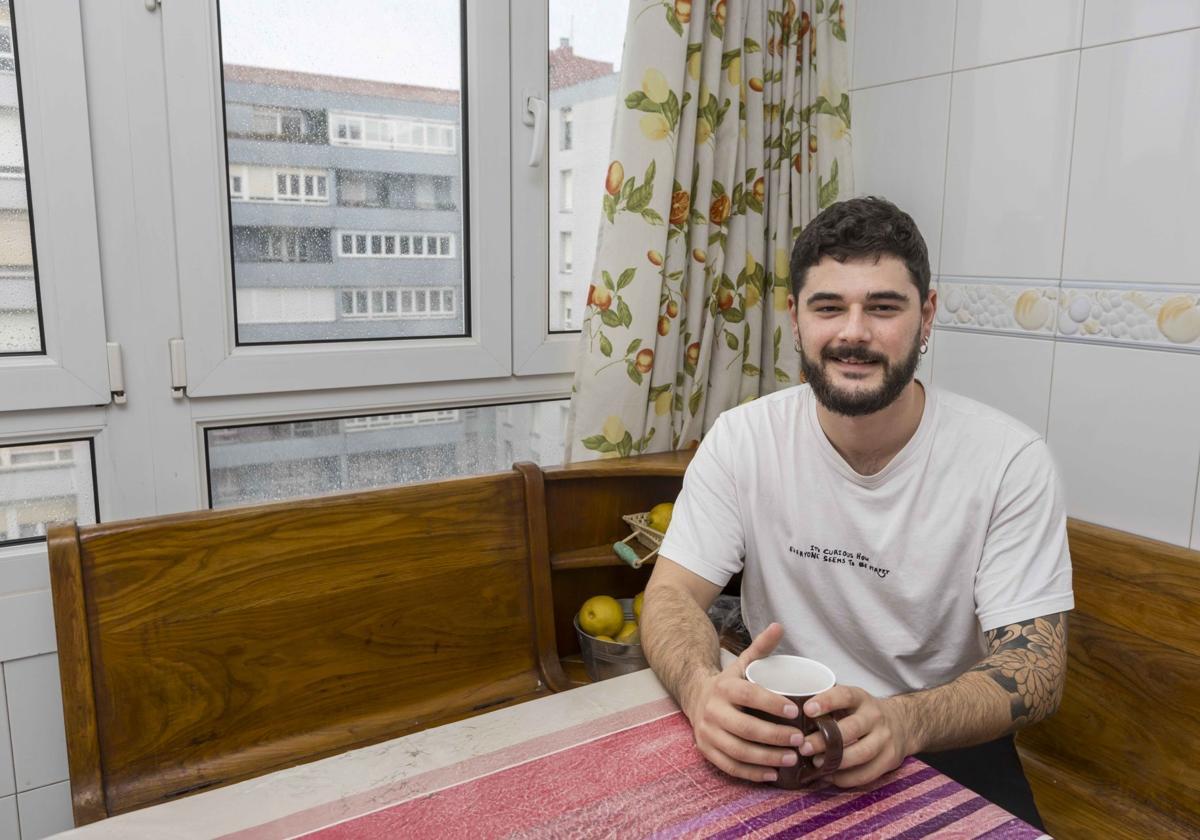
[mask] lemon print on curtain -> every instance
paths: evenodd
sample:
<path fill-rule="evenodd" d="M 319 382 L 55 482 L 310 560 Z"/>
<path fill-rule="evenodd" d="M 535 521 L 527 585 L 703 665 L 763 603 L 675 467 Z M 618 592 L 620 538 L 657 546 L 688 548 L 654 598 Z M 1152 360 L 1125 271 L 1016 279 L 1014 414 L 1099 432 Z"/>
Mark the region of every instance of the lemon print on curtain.
<path fill-rule="evenodd" d="M 804 224 L 826 206 L 853 193 L 845 4 L 837 0 L 633 0 L 630 5 L 609 161 L 605 176 L 601 228 L 580 340 L 567 434 L 567 461 L 694 447 L 722 410 L 798 381 L 798 360 L 790 338 L 787 307 L 791 242 Z"/>

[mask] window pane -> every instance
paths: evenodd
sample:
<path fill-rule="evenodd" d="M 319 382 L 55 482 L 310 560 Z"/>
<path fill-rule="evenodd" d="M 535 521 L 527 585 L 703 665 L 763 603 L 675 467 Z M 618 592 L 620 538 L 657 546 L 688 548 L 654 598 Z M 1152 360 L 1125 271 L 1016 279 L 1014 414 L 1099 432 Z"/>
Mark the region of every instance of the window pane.
<path fill-rule="evenodd" d="M 462 59 L 460 0 L 430 0 L 416 5 L 402 0 L 373 0 L 347 15 L 342 4 L 300 3 L 289 0 L 219 0 L 228 165 L 243 176 L 243 190 L 230 205 L 233 242 L 246 241 L 250 229 L 274 228 L 315 230 L 338 247 L 313 250 L 306 239 L 299 244 L 302 257 L 268 264 L 243 245 L 232 250 L 235 300 L 257 299 L 250 291 L 302 290 L 318 300 L 312 305 L 334 316 L 317 320 L 260 319 L 252 308 L 237 307 L 237 344 L 248 344 L 467 335 L 466 312 L 440 319 L 363 318 L 369 311 L 357 308 L 346 318 L 338 288 L 349 285 L 384 290 L 430 282 L 420 265 L 397 260 L 385 275 L 373 261 L 344 259 L 351 256 L 393 256 L 406 253 L 403 241 L 374 232 L 436 230 L 460 236 L 465 211 L 462 192 L 465 141 L 459 142 Z M 469 269 L 460 254 L 436 276 L 462 295 Z M 437 247 L 419 239 L 424 255 L 436 255 Z"/>
<path fill-rule="evenodd" d="M 0 0 L 0 354 L 39 354 L 44 352 L 39 292 L 31 238 L 28 185 L 26 179 L 21 102 L 18 93 L 18 57 L 8 0 Z"/>
<path fill-rule="evenodd" d="M 550 332 L 578 330 L 580 324 L 567 322 L 567 313 L 582 311 L 593 265 L 608 163 L 609 150 L 628 0 L 602 4 L 583 0 L 549 0 L 549 81 L 550 133 L 548 171 L 560 174 L 550 182 L 549 240 L 551 247 L 547 295 Z"/>
<path fill-rule="evenodd" d="M 209 429 L 206 433 L 210 504 L 214 508 L 509 470 L 515 461 L 530 460 L 543 465 L 561 464 L 568 402 L 563 400 L 511 405 L 364 416 L 322 421 Z"/>
<path fill-rule="evenodd" d="M 97 522 L 97 510 L 91 441 L 86 440 L 28 444 L 0 447 L 0 544 L 45 538 L 45 523 L 72 519 L 84 525 Z"/>

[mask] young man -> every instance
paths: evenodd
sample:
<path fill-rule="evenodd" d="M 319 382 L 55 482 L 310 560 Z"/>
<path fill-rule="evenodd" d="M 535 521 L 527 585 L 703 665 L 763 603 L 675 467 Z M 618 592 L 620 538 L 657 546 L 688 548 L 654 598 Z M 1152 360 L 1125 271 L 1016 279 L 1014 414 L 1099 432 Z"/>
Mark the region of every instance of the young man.
<path fill-rule="evenodd" d="M 808 385 L 783 390 L 725 412 L 706 436 L 690 466 L 646 594 L 641 633 L 648 661 L 692 723 L 697 746 L 714 765 L 736 777 L 770 782 L 777 768 L 824 751 L 823 737 L 762 721 L 742 711 L 745 706 L 796 718 L 796 706 L 744 679 L 745 665 L 776 650 L 815 658 L 832 667 L 839 684 L 806 704 L 809 715 L 838 711 L 846 748 L 833 783 L 845 787 L 867 784 L 915 754 L 1035 826 L 1041 824 L 1013 745 L 1012 733 L 1055 712 L 1065 678 L 1067 612 L 1074 607 L 1064 510 L 1054 467 L 1043 439 L 1019 422 L 982 404 L 925 386 L 913 376 L 928 343 L 937 303 L 924 242 L 911 217 L 883 199 L 841 201 L 821 213 L 803 230 L 792 253 L 789 307 L 793 332 Z M 734 573 L 741 571 L 742 612 L 754 640 L 733 664 L 721 669 L 716 634 L 704 612 Z"/>

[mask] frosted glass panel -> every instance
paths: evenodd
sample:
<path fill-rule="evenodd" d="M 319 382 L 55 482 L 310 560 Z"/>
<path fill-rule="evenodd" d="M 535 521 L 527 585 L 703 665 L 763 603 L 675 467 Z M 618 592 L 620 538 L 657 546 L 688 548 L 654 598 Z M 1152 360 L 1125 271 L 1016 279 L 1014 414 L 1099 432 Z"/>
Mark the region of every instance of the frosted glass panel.
<path fill-rule="evenodd" d="M 92 452 L 90 440 L 37 443 L 0 447 L 0 545 L 44 539 L 46 522 L 74 520 L 83 525 L 97 522 L 97 512 Z"/>
<path fill-rule="evenodd" d="M 0 0 L 0 354 L 39 354 L 44 352 L 42 325 L 33 253 L 24 147 L 22 137 L 22 117 L 18 86 L 18 60 L 14 24 L 8 0 Z"/>
<path fill-rule="evenodd" d="M 418 288 L 466 301 L 467 253 L 464 242 L 463 129 L 460 116 L 462 63 L 460 7 L 457 0 L 358 0 L 353 4 L 283 0 L 219 0 L 237 338 L 239 345 L 466 335 L 466 307 L 402 311 L 386 302 L 399 291 Z M 359 291 L 368 304 L 357 307 Z"/>
<path fill-rule="evenodd" d="M 206 432 L 211 507 L 219 507 L 395 485 L 428 480 L 506 471 L 518 460 L 553 466 L 563 461 L 565 427 L 569 400 L 561 400 L 509 405 L 425 411 L 210 429 Z"/>
<path fill-rule="evenodd" d="M 549 328 L 551 332 L 579 331 L 591 276 L 609 163 L 610 140 L 629 2 L 622 0 L 598 3 L 593 0 L 549 0 L 549 173 L 558 173 L 550 179 L 549 214 Z"/>

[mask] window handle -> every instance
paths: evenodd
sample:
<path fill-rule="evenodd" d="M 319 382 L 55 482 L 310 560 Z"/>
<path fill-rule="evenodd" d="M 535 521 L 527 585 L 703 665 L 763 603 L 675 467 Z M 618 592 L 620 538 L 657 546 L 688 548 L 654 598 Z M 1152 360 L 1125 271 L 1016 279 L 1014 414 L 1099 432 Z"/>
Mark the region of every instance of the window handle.
<path fill-rule="evenodd" d="M 522 123 L 533 126 L 533 135 L 528 166 L 537 168 L 542 162 L 545 154 L 546 134 L 547 102 L 535 94 L 527 93 L 524 98 L 525 106 L 525 112 L 522 116 Z"/>

